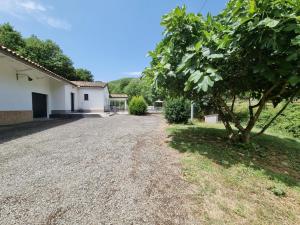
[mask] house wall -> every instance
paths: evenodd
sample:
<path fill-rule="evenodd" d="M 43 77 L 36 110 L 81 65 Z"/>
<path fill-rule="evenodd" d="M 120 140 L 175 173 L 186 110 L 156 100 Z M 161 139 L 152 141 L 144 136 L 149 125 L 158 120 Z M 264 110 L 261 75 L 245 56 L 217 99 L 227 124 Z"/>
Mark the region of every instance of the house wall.
<path fill-rule="evenodd" d="M 18 81 L 16 75 L 18 70 L 24 69 L 24 65 L 11 60 L 1 59 L 0 60 L 0 125 L 17 123 L 30 121 L 33 119 L 32 110 L 32 92 L 40 93 L 47 95 L 47 114 L 48 118 L 53 108 L 58 109 L 63 109 L 64 102 L 62 97 L 59 97 L 64 87 L 64 82 L 52 79 L 43 73 L 33 69 L 18 73 L 26 74 L 34 79 L 29 82 L 26 76 L 19 76 Z"/>
<path fill-rule="evenodd" d="M 36 69 L 30 67 L 18 61 L 2 55 L 0 53 L 0 125 L 9 124 L 31 121 L 33 119 L 32 104 L 32 94 L 33 92 L 47 95 L 47 115 L 59 113 L 67 113 L 71 111 L 71 93 L 74 93 L 74 110 L 76 111 L 80 110 L 90 112 L 102 112 L 109 108 L 109 92 L 107 87 L 103 88 L 96 87 L 90 88 L 79 88 L 68 83 L 48 76 L 48 75 Z M 84 101 L 84 94 L 89 94 L 89 101 Z M 17 79 L 16 73 L 20 74 L 19 79 Z M 27 76 L 33 79 L 29 81 Z"/>
<path fill-rule="evenodd" d="M 78 98 L 79 100 L 78 93 L 78 88 L 72 85 L 63 83 L 59 85 L 53 85 L 52 89 L 53 93 L 53 106 L 52 113 L 54 114 L 58 114 L 67 113 L 71 112 L 71 93 L 74 93 L 74 109 L 75 111 L 79 109 L 78 106 Z"/>
<path fill-rule="evenodd" d="M 78 88 L 74 86 L 67 84 L 69 85 L 65 85 L 65 102 L 66 102 L 65 106 L 67 111 L 70 111 L 71 109 L 71 93 L 74 93 L 74 109 L 75 111 L 79 109 L 78 103 L 79 101 L 79 97 Z"/>
<path fill-rule="evenodd" d="M 106 111 L 110 110 L 110 101 L 109 94 L 110 96 L 109 91 L 107 85 L 104 89 L 104 111 Z"/>
<path fill-rule="evenodd" d="M 108 88 L 102 88 L 96 87 L 98 88 L 79 88 L 78 95 L 79 93 L 78 106 L 80 111 L 91 112 L 103 112 L 106 105 L 107 105 L 106 94 L 107 96 L 106 89 Z M 84 100 L 84 94 L 88 94 L 89 96 L 89 100 L 87 101 Z"/>

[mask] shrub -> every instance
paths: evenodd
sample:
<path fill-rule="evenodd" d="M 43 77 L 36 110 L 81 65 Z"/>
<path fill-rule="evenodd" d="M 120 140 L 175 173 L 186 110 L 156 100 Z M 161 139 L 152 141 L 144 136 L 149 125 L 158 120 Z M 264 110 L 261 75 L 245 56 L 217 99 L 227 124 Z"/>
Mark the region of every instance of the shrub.
<path fill-rule="evenodd" d="M 174 98 L 166 101 L 165 106 L 165 117 L 169 123 L 187 123 L 190 116 L 190 102 L 182 98 Z"/>
<path fill-rule="evenodd" d="M 133 115 L 142 115 L 146 114 L 147 110 L 147 104 L 145 100 L 142 96 L 136 96 L 132 98 L 129 104 L 129 113 Z"/>
<path fill-rule="evenodd" d="M 286 196 L 286 192 L 285 192 L 284 188 L 278 186 L 274 186 L 269 188 L 268 189 L 273 192 L 273 194 L 279 197 L 284 197 Z"/>

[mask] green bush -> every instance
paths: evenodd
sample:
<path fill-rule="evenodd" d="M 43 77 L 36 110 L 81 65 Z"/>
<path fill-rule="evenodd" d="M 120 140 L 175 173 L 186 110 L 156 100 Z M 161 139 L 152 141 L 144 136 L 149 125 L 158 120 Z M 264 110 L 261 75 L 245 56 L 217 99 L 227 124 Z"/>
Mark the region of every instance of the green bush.
<path fill-rule="evenodd" d="M 147 104 L 145 100 L 142 96 L 136 96 L 132 98 L 129 104 L 129 113 L 133 115 L 142 115 L 146 114 L 147 110 Z"/>
<path fill-rule="evenodd" d="M 165 109 L 164 114 L 165 112 L 165 117 L 169 123 L 187 123 L 190 116 L 190 102 L 182 98 L 174 98 L 166 101 L 165 105 Z"/>

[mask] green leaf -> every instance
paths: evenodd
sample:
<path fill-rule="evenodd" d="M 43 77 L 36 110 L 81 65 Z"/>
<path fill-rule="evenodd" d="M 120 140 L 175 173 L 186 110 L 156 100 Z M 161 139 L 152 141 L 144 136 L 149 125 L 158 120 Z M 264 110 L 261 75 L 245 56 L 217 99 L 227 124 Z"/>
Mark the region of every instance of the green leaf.
<path fill-rule="evenodd" d="M 292 38 L 292 42 L 291 40 L 292 45 L 299 45 L 300 47 L 300 35 L 296 36 L 293 40 Z"/>
<path fill-rule="evenodd" d="M 249 3 L 249 12 L 250 14 L 254 14 L 256 11 L 256 0 L 250 0 Z"/>
<path fill-rule="evenodd" d="M 205 47 L 205 48 L 202 49 L 202 53 L 204 57 L 208 57 L 209 56 L 211 52 L 210 49 Z"/>
<path fill-rule="evenodd" d="M 210 74 L 214 74 L 218 71 L 217 70 L 212 68 L 213 67 L 210 67 L 205 71 Z"/>
<path fill-rule="evenodd" d="M 272 28 L 276 27 L 279 23 L 280 21 L 272 19 L 268 17 L 257 24 L 259 25 L 257 26 L 265 26 L 271 28 Z"/>
<path fill-rule="evenodd" d="M 196 83 L 202 78 L 203 74 L 203 73 L 198 70 L 196 71 L 190 76 L 189 80 L 192 82 Z"/>
<path fill-rule="evenodd" d="M 295 24 L 290 24 L 284 28 L 284 32 L 285 31 L 289 32 L 297 29 L 298 27 L 298 25 L 294 23 Z"/>
<path fill-rule="evenodd" d="M 199 82 L 196 88 L 199 91 L 207 92 L 209 87 L 212 87 L 214 83 L 209 76 L 204 76 L 202 80 L 200 81 L 202 82 Z"/>
<path fill-rule="evenodd" d="M 185 55 L 182 59 L 182 61 L 178 66 L 176 71 L 179 72 L 180 72 L 186 68 L 187 66 L 188 61 L 192 58 L 194 57 L 195 53 L 189 53 Z"/>
<path fill-rule="evenodd" d="M 196 43 L 195 47 L 196 51 L 199 51 L 202 47 L 202 41 L 200 41 Z"/>
<path fill-rule="evenodd" d="M 217 59 L 222 58 L 225 56 L 222 54 L 212 54 L 207 57 L 209 59 Z"/>
<path fill-rule="evenodd" d="M 167 63 L 168 64 L 164 65 L 164 68 L 170 70 L 171 68 L 171 64 Z"/>
<path fill-rule="evenodd" d="M 291 77 L 288 81 L 292 86 L 295 86 L 300 83 L 300 76 L 295 75 Z"/>
<path fill-rule="evenodd" d="M 295 52 L 294 53 L 288 56 L 286 60 L 288 61 L 288 62 L 297 60 L 298 58 L 298 54 L 299 53 Z"/>

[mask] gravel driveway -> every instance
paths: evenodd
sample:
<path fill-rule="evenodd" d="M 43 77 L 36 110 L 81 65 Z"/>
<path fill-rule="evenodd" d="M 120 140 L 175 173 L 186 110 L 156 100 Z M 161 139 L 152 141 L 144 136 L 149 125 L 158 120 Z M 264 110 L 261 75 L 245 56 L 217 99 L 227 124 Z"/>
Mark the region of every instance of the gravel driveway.
<path fill-rule="evenodd" d="M 66 120 L 59 120 L 33 123 L 12 127 L 0 128 L 0 224 L 42 224 L 46 225 L 59 224 L 74 224 L 91 225 L 101 224 L 122 225 L 149 224 L 153 225 L 190 224 L 197 224 L 194 219 L 194 212 L 192 200 L 192 188 L 182 180 L 178 153 L 168 148 L 165 143 L 164 122 L 160 116 L 137 117 L 125 115 L 98 119 L 83 119 L 74 121 Z"/>

